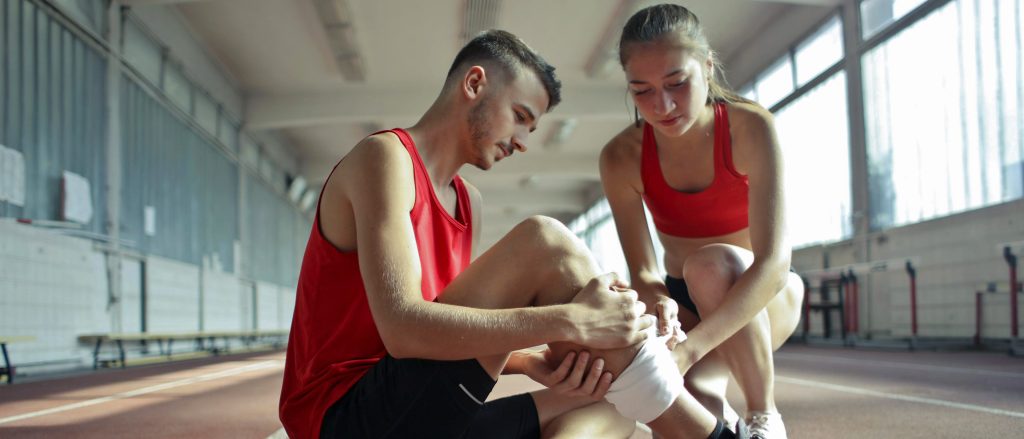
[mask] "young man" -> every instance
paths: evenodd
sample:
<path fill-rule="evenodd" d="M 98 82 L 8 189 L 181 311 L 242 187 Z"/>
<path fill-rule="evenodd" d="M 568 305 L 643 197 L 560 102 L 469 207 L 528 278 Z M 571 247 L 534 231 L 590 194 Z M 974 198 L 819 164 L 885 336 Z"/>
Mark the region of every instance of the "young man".
<path fill-rule="evenodd" d="M 480 233 L 481 194 L 456 174 L 465 163 L 486 169 L 517 151 L 526 152 L 528 134 L 535 129 L 538 119 L 558 103 L 560 86 L 551 66 L 512 34 L 492 30 L 472 40 L 456 57 L 439 97 L 414 127 L 383 132 L 364 139 L 335 167 L 324 186 L 301 269 L 280 404 L 280 418 L 291 438 L 338 437 L 530 437 L 559 415 L 602 399 L 616 374 L 633 360 L 656 318 L 644 314 L 644 305 L 613 275 L 600 275 L 586 248 L 558 221 L 537 217 L 523 222 L 471 264 L 469 255 Z M 501 372 L 526 373 L 552 389 L 483 403 Z M 591 362 L 589 353 L 570 354 L 551 368 L 543 355 L 513 352 L 546 343 L 586 346 L 602 357 Z"/>

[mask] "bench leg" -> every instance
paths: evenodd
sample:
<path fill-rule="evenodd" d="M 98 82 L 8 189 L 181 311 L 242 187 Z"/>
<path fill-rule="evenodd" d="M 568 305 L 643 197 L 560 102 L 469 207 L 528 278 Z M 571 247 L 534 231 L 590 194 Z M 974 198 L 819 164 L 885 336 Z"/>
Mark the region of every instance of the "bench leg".
<path fill-rule="evenodd" d="M 8 376 L 8 385 L 13 384 L 14 376 L 14 372 L 12 367 L 10 363 L 9 356 L 6 347 L 6 343 L 0 343 L 0 349 L 3 355 L 5 367 L 2 371 Z"/>
<path fill-rule="evenodd" d="M 93 355 L 94 359 L 94 363 L 93 368 L 95 370 L 99 369 L 98 368 L 99 359 L 98 359 L 102 343 L 102 339 L 97 339 L 95 346 Z"/>
<path fill-rule="evenodd" d="M 126 368 L 125 356 L 125 352 L 123 347 L 123 343 L 121 340 L 117 340 L 117 344 L 119 351 L 119 356 L 122 370 Z"/>
<path fill-rule="evenodd" d="M 172 356 L 172 347 L 173 339 L 168 339 L 168 348 L 166 354 L 168 360 L 170 360 Z"/>

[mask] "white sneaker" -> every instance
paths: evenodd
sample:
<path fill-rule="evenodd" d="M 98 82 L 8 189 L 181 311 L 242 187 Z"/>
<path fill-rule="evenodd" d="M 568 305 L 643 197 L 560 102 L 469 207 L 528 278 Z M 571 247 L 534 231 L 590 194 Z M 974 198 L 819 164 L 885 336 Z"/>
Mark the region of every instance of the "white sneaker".
<path fill-rule="evenodd" d="M 749 412 L 750 418 L 747 423 L 752 439 L 787 439 L 785 427 L 780 414 L 777 412 Z"/>

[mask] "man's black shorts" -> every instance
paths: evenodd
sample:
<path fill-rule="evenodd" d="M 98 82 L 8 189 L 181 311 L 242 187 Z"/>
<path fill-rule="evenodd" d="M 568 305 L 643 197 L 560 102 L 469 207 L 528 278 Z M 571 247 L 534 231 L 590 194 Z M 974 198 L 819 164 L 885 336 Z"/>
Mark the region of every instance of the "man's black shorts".
<path fill-rule="evenodd" d="M 344 396 L 329 408 L 324 417 L 321 428 L 321 438 L 537 438 L 540 434 L 538 416 L 533 399 L 528 393 L 484 403 L 495 382 L 475 359 L 458 361 L 441 361 L 414 359 L 396 359 L 388 355 L 367 372 Z"/>

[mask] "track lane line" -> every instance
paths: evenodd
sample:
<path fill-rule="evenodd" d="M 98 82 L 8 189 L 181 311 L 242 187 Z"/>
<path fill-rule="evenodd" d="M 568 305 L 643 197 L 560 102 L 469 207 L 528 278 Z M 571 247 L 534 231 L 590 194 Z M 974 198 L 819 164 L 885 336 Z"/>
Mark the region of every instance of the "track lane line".
<path fill-rule="evenodd" d="M 12 416 L 0 419 L 0 425 L 27 419 L 59 413 L 122 399 L 126 399 L 146 394 L 160 391 L 218 379 L 258 370 L 283 367 L 283 360 L 269 360 L 240 367 L 183 379 L 123 392 L 112 395 L 32 412 Z"/>
<path fill-rule="evenodd" d="M 923 365 L 887 361 L 867 360 L 845 357 L 838 358 L 821 356 L 810 354 L 782 353 L 776 353 L 774 357 L 778 359 L 787 360 L 799 360 L 816 361 L 828 363 L 849 365 L 851 363 L 856 363 L 875 366 L 920 371 L 929 371 L 966 374 L 1010 378 L 1024 379 L 1024 373 L 1020 373 L 971 369 L 945 366 Z"/>
<path fill-rule="evenodd" d="M 776 375 L 776 382 L 798 385 L 854 394 L 908 402 L 912 402 L 979 412 L 996 415 L 1020 418 L 1024 418 L 1024 412 L 1018 412 L 976 405 L 936 399 L 890 393 L 834 384 Z"/>

